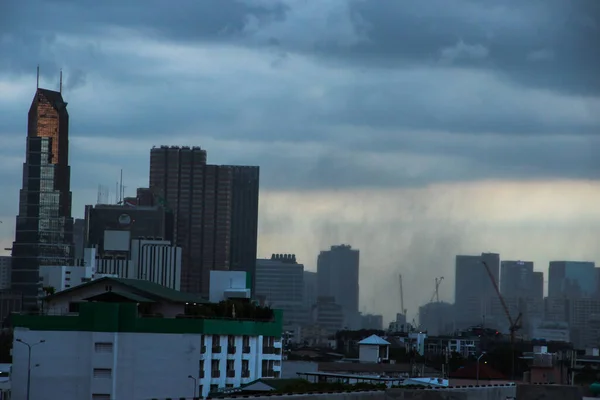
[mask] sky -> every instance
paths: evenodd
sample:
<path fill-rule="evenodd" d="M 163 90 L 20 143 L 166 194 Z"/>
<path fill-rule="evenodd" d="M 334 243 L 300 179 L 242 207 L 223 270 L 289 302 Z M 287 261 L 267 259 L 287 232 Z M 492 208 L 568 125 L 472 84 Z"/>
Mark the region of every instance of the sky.
<path fill-rule="evenodd" d="M 454 255 L 499 252 L 502 259 L 534 260 L 536 270 L 547 271 L 548 260 L 588 260 L 600 263 L 600 52 L 600 1 L 529 0 L 525 2 L 489 0 L 321 0 L 177 0 L 177 6 L 165 1 L 7 0 L 0 2 L 0 221 L 0 253 L 12 243 L 25 150 L 26 117 L 35 89 L 37 64 L 41 69 L 40 86 L 58 90 L 60 69 L 64 75 L 64 95 L 70 114 L 70 152 L 74 217 L 82 217 L 85 204 L 95 204 L 99 185 L 109 187 L 111 199 L 122 168 L 126 195 L 148 184 L 149 154 L 152 145 L 197 145 L 207 150 L 209 163 L 261 166 L 259 256 L 293 252 L 309 270 L 315 270 L 318 252 L 338 243 L 350 244 L 361 251 L 361 311 L 380 313 L 389 321 L 399 310 L 398 273 L 402 273 L 409 318 L 433 295 L 435 277 L 445 276 L 439 292 L 442 300 L 454 300 Z"/>

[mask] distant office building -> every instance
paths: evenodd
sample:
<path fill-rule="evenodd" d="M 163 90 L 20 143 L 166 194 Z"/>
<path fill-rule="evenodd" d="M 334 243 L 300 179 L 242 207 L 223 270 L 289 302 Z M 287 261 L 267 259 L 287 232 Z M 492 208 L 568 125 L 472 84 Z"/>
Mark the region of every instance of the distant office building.
<path fill-rule="evenodd" d="M 0 290 L 5 290 L 11 288 L 11 266 L 12 258 L 9 256 L 0 256 Z"/>
<path fill-rule="evenodd" d="M 383 315 L 367 314 L 361 314 L 361 329 L 374 330 L 383 330 Z"/>
<path fill-rule="evenodd" d="M 255 292 L 256 296 L 266 299 L 267 303 L 272 308 L 283 310 L 283 321 L 285 327 L 307 324 L 308 316 L 308 311 L 305 307 L 304 300 L 304 266 L 296 261 L 295 255 L 287 254 L 273 254 L 271 259 L 259 259 L 256 261 Z"/>
<path fill-rule="evenodd" d="M 358 329 L 360 325 L 359 302 L 359 250 L 355 249 L 348 245 L 337 245 L 328 250 L 320 252 L 317 262 L 318 286 L 318 297 L 333 297 L 336 303 L 342 307 L 346 321 L 346 325 L 351 329 Z"/>
<path fill-rule="evenodd" d="M 85 236 L 86 226 L 85 219 L 74 219 L 73 231 L 74 251 L 74 258 L 77 260 L 83 259 L 84 255 L 83 253 L 85 246 Z"/>
<path fill-rule="evenodd" d="M 229 269 L 235 271 L 244 271 L 249 274 L 251 282 L 251 289 L 255 291 L 255 274 L 257 254 L 258 222 L 259 182 L 259 167 L 255 166 L 223 166 L 220 168 L 227 168 L 231 170 L 232 177 L 231 188 L 232 199 L 231 201 L 230 262 Z"/>
<path fill-rule="evenodd" d="M 531 292 L 533 298 L 542 300 L 543 302 L 544 296 L 544 277 L 543 272 L 539 271 L 534 271 L 532 275 L 532 279 Z"/>
<path fill-rule="evenodd" d="M 323 334 L 328 336 L 333 335 L 338 331 L 349 328 L 345 324 L 345 318 L 343 308 L 342 306 L 336 303 L 334 297 L 329 297 L 319 296 L 316 303 L 311 310 L 312 322 L 321 329 Z"/>
<path fill-rule="evenodd" d="M 15 240 L 12 247 L 12 264 L 11 285 L 13 291 L 22 293 L 24 306 L 36 306 L 41 290 L 39 279 L 39 266 L 44 265 L 73 265 L 74 258 L 73 245 L 73 220 L 71 216 L 71 203 L 69 154 L 69 116 L 62 93 L 38 88 L 31 105 L 28 116 L 26 158 L 23 168 L 23 186 L 20 192 L 19 213 L 16 219 L 16 229 Z"/>
<path fill-rule="evenodd" d="M 175 290 L 180 290 L 181 284 L 182 252 L 181 248 L 173 245 L 168 241 L 144 239 L 137 239 L 131 240 L 119 234 L 114 237 L 110 234 L 106 236 L 104 252 L 98 255 L 96 262 L 96 273 L 105 274 L 124 278 L 150 281 Z M 106 244 L 110 244 L 111 251 L 108 251 Z"/>
<path fill-rule="evenodd" d="M 121 249 L 115 241 L 128 248 L 131 240 L 143 238 L 173 242 L 173 213 L 159 206 L 144 207 L 140 206 L 110 205 L 86 205 L 85 212 L 84 243 L 86 248 L 96 247 L 101 258 L 105 252 L 120 251 L 126 251 Z"/>
<path fill-rule="evenodd" d="M 419 307 L 419 330 L 427 331 L 428 336 L 434 336 L 448 334 L 454 332 L 453 319 L 453 305 L 445 302 L 432 302 Z"/>
<path fill-rule="evenodd" d="M 316 303 L 318 290 L 318 286 L 317 273 L 312 271 L 306 271 L 305 269 L 303 278 L 304 282 L 304 303 L 306 308 L 309 309 Z"/>
<path fill-rule="evenodd" d="M 150 167 L 150 189 L 156 202 L 173 211 L 175 218 L 175 243 L 183 249 L 182 280 L 182 290 L 209 296 L 210 271 L 236 269 L 253 272 L 256 259 L 256 246 L 258 202 L 258 167 L 243 167 L 208 165 L 206 151 L 198 147 L 162 146 L 151 150 Z M 146 198 L 148 193 L 142 193 Z"/>
<path fill-rule="evenodd" d="M 491 253 L 483 253 L 479 256 L 459 255 L 456 256 L 455 291 L 455 316 L 457 327 L 460 329 L 484 323 L 487 314 L 489 314 L 487 307 L 491 298 L 497 297 L 493 284 L 483 262 L 487 264 L 493 277 L 497 283 L 499 279 L 500 261 L 499 254 Z"/>
<path fill-rule="evenodd" d="M 500 289 L 503 296 L 521 298 L 531 297 L 532 295 L 531 291 L 533 282 L 533 262 L 529 261 L 501 261 L 500 282 Z"/>
<path fill-rule="evenodd" d="M 597 294 L 597 274 L 594 262 L 564 261 L 552 261 L 549 266 L 548 289 L 548 296 L 554 298 L 562 297 L 570 299 L 587 298 L 595 297 Z"/>

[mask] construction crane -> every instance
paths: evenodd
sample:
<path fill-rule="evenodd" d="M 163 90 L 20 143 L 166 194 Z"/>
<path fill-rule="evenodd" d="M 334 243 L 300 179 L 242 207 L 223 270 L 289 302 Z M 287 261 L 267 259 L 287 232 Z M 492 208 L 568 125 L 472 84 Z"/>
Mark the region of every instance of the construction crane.
<path fill-rule="evenodd" d="M 439 303 L 439 287 L 444 278 L 445 277 L 438 277 L 440 278 L 435 278 L 435 290 L 429 302 L 430 303 L 431 303 L 435 300 L 434 299 Z"/>
<path fill-rule="evenodd" d="M 516 319 L 513 319 L 511 315 L 504 299 L 500 292 L 498 285 L 489 267 L 485 261 L 482 261 L 483 266 L 484 265 L 491 282 L 501 303 L 502 306 L 509 323 L 509 327 L 511 348 L 512 357 L 511 358 L 511 379 L 514 379 L 515 369 L 514 363 L 515 361 L 515 335 L 517 331 L 521 329 L 522 314 L 520 311 Z"/>
<path fill-rule="evenodd" d="M 401 307 L 401 311 L 406 318 L 406 316 L 407 311 L 404 307 L 403 294 L 403 289 L 402 274 L 399 274 L 399 283 L 400 297 Z"/>

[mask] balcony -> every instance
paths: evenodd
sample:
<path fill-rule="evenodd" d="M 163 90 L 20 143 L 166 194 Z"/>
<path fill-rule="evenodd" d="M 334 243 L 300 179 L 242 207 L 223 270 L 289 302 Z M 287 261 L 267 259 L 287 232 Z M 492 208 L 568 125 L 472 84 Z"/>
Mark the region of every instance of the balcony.
<path fill-rule="evenodd" d="M 227 378 L 235 378 L 235 370 L 228 370 L 227 373 Z"/>
<path fill-rule="evenodd" d="M 213 370 L 211 373 L 211 377 L 214 378 L 220 378 L 220 370 Z"/>
<path fill-rule="evenodd" d="M 245 354 L 249 354 L 251 349 L 250 346 L 244 346 L 242 349 L 242 353 Z"/>
<path fill-rule="evenodd" d="M 228 354 L 235 354 L 236 352 L 236 346 L 230 346 L 232 345 L 228 346 L 227 350 Z"/>
<path fill-rule="evenodd" d="M 244 378 L 249 378 L 250 376 L 250 371 L 248 370 L 243 370 L 241 374 L 241 377 Z"/>
<path fill-rule="evenodd" d="M 263 354 L 275 354 L 275 348 L 271 346 L 265 346 L 267 347 L 263 347 Z"/>
<path fill-rule="evenodd" d="M 220 354 L 222 351 L 222 347 L 220 346 L 213 346 L 212 349 L 212 353 L 215 353 Z"/>

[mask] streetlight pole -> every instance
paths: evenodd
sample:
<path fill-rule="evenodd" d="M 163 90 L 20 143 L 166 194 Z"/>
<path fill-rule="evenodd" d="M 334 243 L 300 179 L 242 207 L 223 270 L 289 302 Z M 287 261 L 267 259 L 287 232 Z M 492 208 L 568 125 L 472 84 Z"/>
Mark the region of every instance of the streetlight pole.
<path fill-rule="evenodd" d="M 477 359 L 476 368 L 476 375 L 477 385 L 479 385 L 479 374 L 480 360 L 486 353 L 487 352 L 482 352 Z"/>
<path fill-rule="evenodd" d="M 28 364 L 27 383 L 26 400 L 30 400 L 30 393 L 31 373 L 31 357 L 32 347 L 33 347 L 40 344 L 45 342 L 45 340 L 41 340 L 38 342 L 31 344 L 28 343 L 20 339 L 16 339 L 16 343 L 17 342 L 21 343 L 27 346 L 28 350 Z"/>
<path fill-rule="evenodd" d="M 193 394 L 194 392 L 194 398 L 198 397 L 197 396 L 197 379 L 195 378 L 191 375 L 189 375 L 188 378 L 192 379 L 194 384 L 194 389 Z"/>

